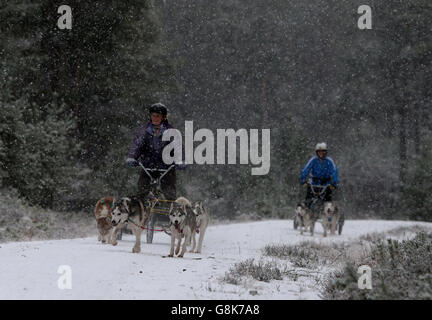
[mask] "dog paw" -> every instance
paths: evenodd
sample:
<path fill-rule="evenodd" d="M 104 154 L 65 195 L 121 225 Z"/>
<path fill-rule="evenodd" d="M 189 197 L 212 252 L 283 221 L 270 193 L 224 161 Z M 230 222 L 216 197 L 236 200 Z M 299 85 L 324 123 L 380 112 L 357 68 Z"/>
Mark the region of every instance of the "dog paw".
<path fill-rule="evenodd" d="M 181 255 L 178 255 L 178 258 L 183 258 L 183 255 L 179 254 Z"/>
<path fill-rule="evenodd" d="M 112 242 L 112 245 L 115 246 L 119 243 L 116 242 Z"/>
<path fill-rule="evenodd" d="M 201 253 L 201 250 L 196 250 L 195 253 Z"/>
<path fill-rule="evenodd" d="M 135 253 L 140 253 L 140 247 L 133 247 L 132 252 Z"/>
<path fill-rule="evenodd" d="M 173 254 L 169 254 L 168 257 L 173 257 Z"/>

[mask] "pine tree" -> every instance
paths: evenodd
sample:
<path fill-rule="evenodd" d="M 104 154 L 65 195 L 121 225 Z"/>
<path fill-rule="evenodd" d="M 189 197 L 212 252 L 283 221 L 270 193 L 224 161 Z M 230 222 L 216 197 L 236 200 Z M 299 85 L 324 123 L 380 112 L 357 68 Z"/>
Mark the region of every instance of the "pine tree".
<path fill-rule="evenodd" d="M 82 159 L 91 167 L 97 169 L 104 166 L 106 152 L 119 140 L 123 145 L 126 131 L 142 123 L 145 108 L 156 99 L 163 97 L 168 87 L 167 82 L 170 71 L 170 65 L 159 43 L 160 31 L 158 18 L 151 1 L 69 1 L 68 5 L 72 8 L 73 21 L 72 30 L 62 30 L 54 27 L 54 22 L 58 20 L 57 8 L 63 2 L 54 0 L 45 0 L 41 8 L 41 13 L 44 18 L 40 29 L 42 33 L 41 48 L 45 58 L 41 68 L 41 74 L 45 76 L 44 96 L 51 100 L 57 100 L 71 109 L 77 120 L 77 136 L 83 143 Z"/>

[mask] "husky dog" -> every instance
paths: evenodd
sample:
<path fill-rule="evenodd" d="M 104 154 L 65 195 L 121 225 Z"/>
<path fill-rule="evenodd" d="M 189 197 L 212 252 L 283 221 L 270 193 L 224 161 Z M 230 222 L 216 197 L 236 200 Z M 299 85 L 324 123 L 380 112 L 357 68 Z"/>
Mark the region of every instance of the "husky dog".
<path fill-rule="evenodd" d="M 296 209 L 295 208 L 297 222 L 300 228 L 300 234 L 303 234 L 303 227 L 305 228 L 305 232 L 309 226 L 312 237 L 314 234 L 314 230 L 316 219 L 311 209 L 308 208 L 304 202 L 301 203 L 297 204 Z"/>
<path fill-rule="evenodd" d="M 196 252 L 197 253 L 201 253 L 203 239 L 205 234 L 206 229 L 208 226 L 210 221 L 210 217 L 209 213 L 205 207 L 203 205 L 202 201 L 198 201 L 193 204 L 192 209 L 195 215 L 196 221 L 196 233 L 199 233 L 199 237 L 198 246 Z M 195 239 L 196 235 L 194 231 L 191 238 L 194 238 L 194 244 L 191 250 L 192 253 L 195 249 L 196 240 Z"/>
<path fill-rule="evenodd" d="M 112 230 L 113 229 L 111 221 L 111 207 L 114 201 L 114 197 L 104 197 L 99 200 L 96 205 L 94 211 L 95 216 L 99 233 L 98 237 L 98 241 L 100 241 L 103 243 L 109 242 Z"/>
<path fill-rule="evenodd" d="M 171 238 L 171 247 L 169 257 L 174 257 L 174 252 L 175 240 L 178 239 L 177 249 L 176 247 L 175 254 L 179 257 L 183 257 L 186 250 L 186 245 L 190 242 L 190 238 L 192 237 L 193 243 L 193 249 L 196 245 L 196 238 L 191 236 L 195 233 L 196 225 L 196 218 L 191 205 L 190 201 L 183 197 L 176 199 L 171 205 L 169 213 L 170 224 Z M 181 253 L 179 254 L 180 249 L 181 241 L 183 234 L 185 238 L 183 245 Z"/>
<path fill-rule="evenodd" d="M 324 237 L 328 236 L 327 235 L 327 231 L 331 231 L 331 235 L 335 234 L 336 227 L 339 221 L 340 216 L 338 207 L 334 204 L 331 202 L 324 202 L 324 207 L 322 219 L 322 223 L 324 231 Z"/>
<path fill-rule="evenodd" d="M 112 216 L 111 218 L 111 222 L 114 228 L 112 233 L 111 240 L 112 245 L 117 245 L 117 234 L 119 230 L 126 226 L 131 230 L 136 237 L 136 241 L 134 246 L 132 250 L 133 253 L 138 253 L 142 250 L 140 248 L 142 228 L 146 223 L 148 219 L 150 214 L 150 210 L 144 206 L 142 202 L 138 198 L 134 197 L 124 197 L 114 202 L 113 207 L 111 212 Z"/>

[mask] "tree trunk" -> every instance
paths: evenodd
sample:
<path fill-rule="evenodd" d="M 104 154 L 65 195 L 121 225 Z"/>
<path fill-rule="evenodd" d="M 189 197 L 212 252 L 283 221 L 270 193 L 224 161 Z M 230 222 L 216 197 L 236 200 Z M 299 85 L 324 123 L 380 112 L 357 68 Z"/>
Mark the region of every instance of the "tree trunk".
<path fill-rule="evenodd" d="M 416 103 L 414 110 L 413 132 L 414 147 L 415 155 L 416 157 L 420 156 L 421 148 L 421 138 L 420 134 L 421 126 L 421 114 L 420 110 L 421 110 L 418 103 Z"/>
<path fill-rule="evenodd" d="M 407 158 L 407 114 L 406 116 L 407 110 L 407 106 L 404 104 L 399 110 L 400 122 L 399 135 L 400 143 L 400 147 L 399 154 L 400 164 L 399 181 L 403 188 L 406 181 Z"/>

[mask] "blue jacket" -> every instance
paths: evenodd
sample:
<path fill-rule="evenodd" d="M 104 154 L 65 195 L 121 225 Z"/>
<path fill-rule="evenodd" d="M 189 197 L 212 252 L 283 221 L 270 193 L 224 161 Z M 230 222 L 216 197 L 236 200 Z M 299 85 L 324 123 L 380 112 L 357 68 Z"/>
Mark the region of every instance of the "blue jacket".
<path fill-rule="evenodd" d="M 331 184 L 337 188 L 338 182 L 338 171 L 336 166 L 334 162 L 330 157 L 326 157 L 321 160 L 318 156 L 314 156 L 308 161 L 306 165 L 303 169 L 301 173 L 300 179 L 300 183 L 304 184 L 307 180 L 310 175 L 312 181 L 312 185 L 326 185 Z"/>
<path fill-rule="evenodd" d="M 159 136 L 155 136 L 154 132 L 154 128 L 151 122 L 141 127 L 133 140 L 128 154 L 128 158 L 132 158 L 142 162 L 145 167 L 150 168 L 165 169 L 169 167 L 169 165 L 165 164 L 162 158 L 162 154 L 163 148 L 171 141 L 162 141 L 162 135 L 165 130 L 173 128 L 173 127 L 165 121 L 161 126 L 161 130 Z"/>

